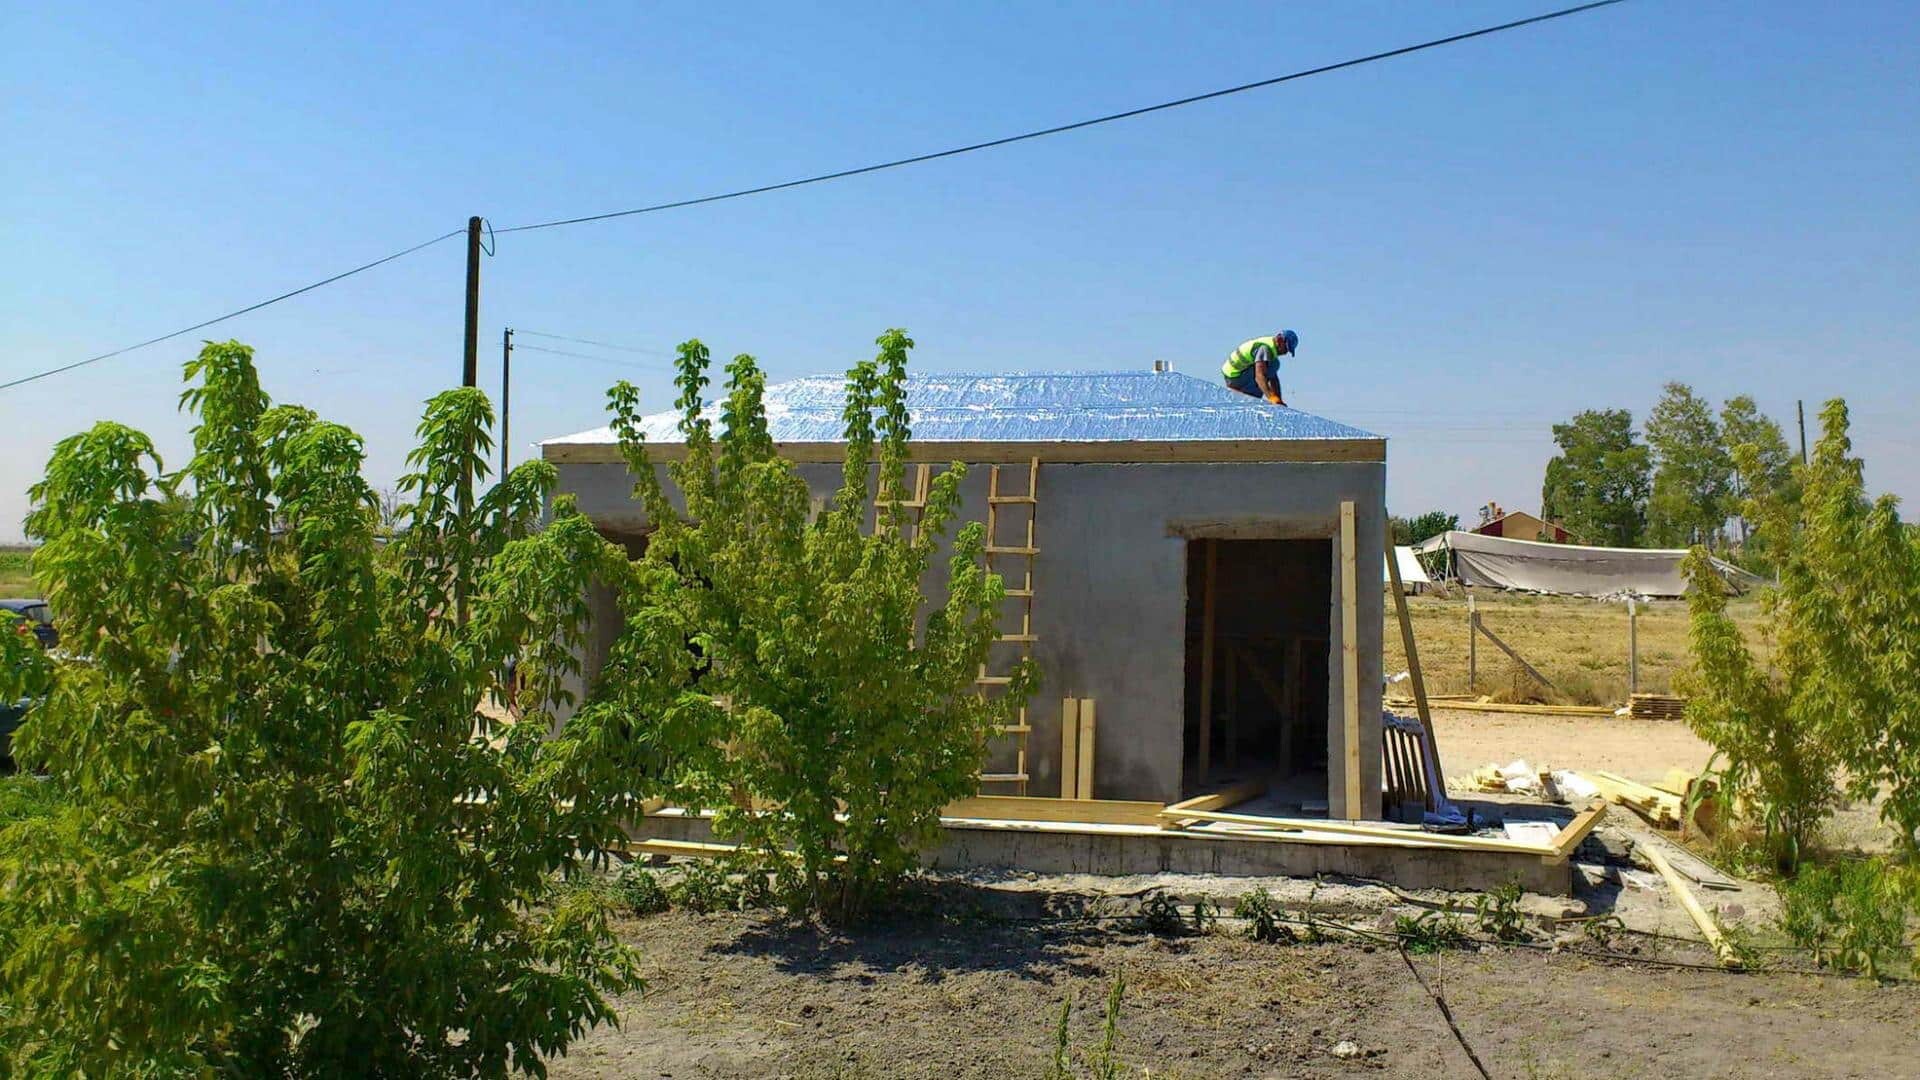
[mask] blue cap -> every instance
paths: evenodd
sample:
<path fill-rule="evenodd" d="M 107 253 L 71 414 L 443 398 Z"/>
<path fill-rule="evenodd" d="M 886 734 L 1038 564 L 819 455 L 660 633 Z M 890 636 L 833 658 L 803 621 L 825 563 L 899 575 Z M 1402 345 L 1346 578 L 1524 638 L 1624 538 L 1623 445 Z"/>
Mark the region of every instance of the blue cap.
<path fill-rule="evenodd" d="M 1280 332 L 1275 336 L 1285 343 L 1285 353 L 1294 356 L 1297 352 L 1298 336 L 1293 330 L 1287 329 Z"/>

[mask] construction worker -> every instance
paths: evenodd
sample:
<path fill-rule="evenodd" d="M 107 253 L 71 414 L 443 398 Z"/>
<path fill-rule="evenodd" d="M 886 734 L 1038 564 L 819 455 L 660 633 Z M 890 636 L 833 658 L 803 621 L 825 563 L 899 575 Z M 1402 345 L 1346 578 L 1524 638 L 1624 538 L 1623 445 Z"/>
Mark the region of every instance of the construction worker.
<path fill-rule="evenodd" d="M 1227 387 L 1249 396 L 1262 397 L 1271 404 L 1284 406 L 1279 378 L 1280 354 L 1291 356 L 1296 353 L 1298 337 L 1294 331 L 1284 329 L 1271 336 L 1252 339 L 1243 343 L 1230 353 L 1222 369 Z"/>

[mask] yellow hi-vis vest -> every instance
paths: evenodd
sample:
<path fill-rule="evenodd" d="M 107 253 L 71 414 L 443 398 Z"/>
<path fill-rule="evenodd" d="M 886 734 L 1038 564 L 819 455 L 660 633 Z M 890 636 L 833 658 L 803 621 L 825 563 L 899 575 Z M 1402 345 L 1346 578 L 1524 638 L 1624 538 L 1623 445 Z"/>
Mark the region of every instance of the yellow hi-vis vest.
<path fill-rule="evenodd" d="M 1269 350 L 1272 360 L 1276 365 L 1282 352 L 1275 337 L 1268 336 L 1249 340 L 1243 343 L 1230 353 L 1222 368 L 1223 374 L 1230 379 L 1238 377 L 1254 365 L 1256 347 L 1263 346 Z"/>

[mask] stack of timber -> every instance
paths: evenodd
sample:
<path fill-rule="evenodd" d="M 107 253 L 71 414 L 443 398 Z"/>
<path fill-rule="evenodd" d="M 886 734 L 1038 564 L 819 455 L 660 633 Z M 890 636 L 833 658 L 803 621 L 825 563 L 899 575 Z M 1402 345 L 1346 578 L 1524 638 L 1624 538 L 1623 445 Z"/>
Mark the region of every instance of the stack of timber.
<path fill-rule="evenodd" d="M 1632 694 L 1629 700 L 1629 713 L 1634 719 L 1679 721 L 1684 719 L 1686 698 L 1669 695 L 1651 694 Z"/>
<path fill-rule="evenodd" d="M 1676 829 L 1680 827 L 1685 800 L 1681 796 L 1646 785 L 1609 772 L 1595 770 L 1580 776 L 1599 790 L 1602 796 L 1610 802 L 1631 808 L 1657 827 Z"/>

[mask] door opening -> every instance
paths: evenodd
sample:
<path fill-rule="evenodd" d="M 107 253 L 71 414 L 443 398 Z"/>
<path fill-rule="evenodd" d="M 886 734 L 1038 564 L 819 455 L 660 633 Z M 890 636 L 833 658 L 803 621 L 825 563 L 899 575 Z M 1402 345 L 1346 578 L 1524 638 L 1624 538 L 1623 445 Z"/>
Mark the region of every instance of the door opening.
<path fill-rule="evenodd" d="M 1182 797 L 1206 793 L 1243 780 L 1266 783 L 1275 802 L 1300 812 L 1324 811 L 1327 798 L 1328 653 L 1331 627 L 1332 545 L 1328 539 L 1193 539 L 1187 542 L 1186 679 Z"/>

